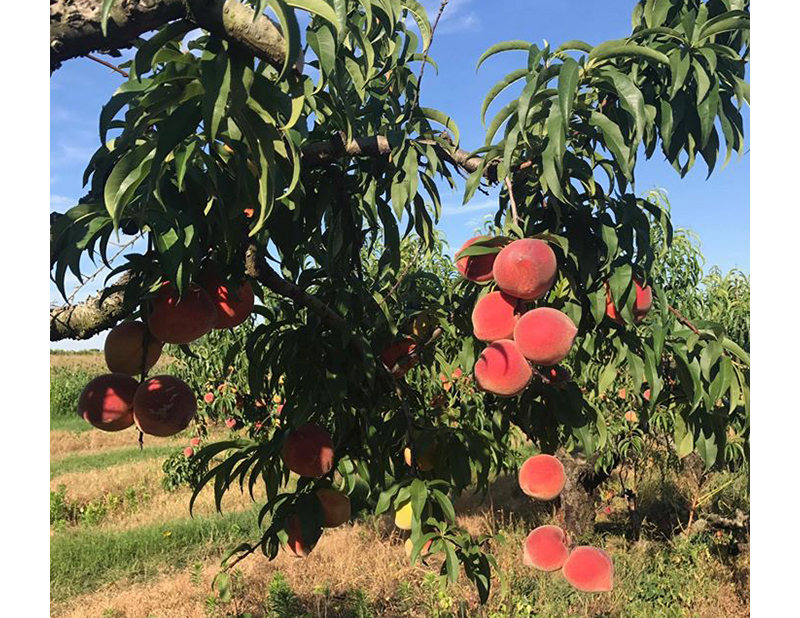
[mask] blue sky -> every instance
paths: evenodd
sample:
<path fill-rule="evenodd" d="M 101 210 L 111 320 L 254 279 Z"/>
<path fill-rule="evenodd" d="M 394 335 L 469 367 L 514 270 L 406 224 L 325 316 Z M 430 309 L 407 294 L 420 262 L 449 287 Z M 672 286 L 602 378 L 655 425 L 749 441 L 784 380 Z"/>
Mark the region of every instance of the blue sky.
<path fill-rule="evenodd" d="M 520 52 L 509 52 L 492 57 L 475 73 L 476 59 L 493 43 L 520 38 L 541 45 L 545 39 L 554 47 L 569 39 L 581 39 L 591 44 L 626 36 L 630 30 L 630 17 L 634 2 L 627 0 L 562 0 L 558 2 L 539 0 L 450 0 L 436 31 L 430 55 L 440 65 L 438 74 L 429 66 L 425 72 L 420 104 L 448 112 L 459 126 L 462 146 L 469 149 L 483 145 L 484 131 L 480 121 L 480 108 L 487 91 L 505 74 L 523 65 L 524 55 Z M 722 172 L 717 168 L 708 181 L 702 160 L 683 180 L 657 153 L 651 161 L 639 160 L 636 191 L 641 194 L 656 186 L 665 189 L 670 196 L 674 226 L 688 228 L 699 234 L 708 265 L 718 265 L 725 271 L 734 267 L 750 272 L 750 242 L 749 202 L 750 184 L 749 155 L 733 159 Z M 50 79 L 50 196 L 51 210 L 65 211 L 85 193 L 81 185 L 82 172 L 99 143 L 98 122 L 100 109 L 123 80 L 122 76 L 86 58 L 68 61 Z M 454 193 L 441 183 L 444 210 L 440 225 L 453 249 L 457 249 L 495 208 L 496 192 L 489 197 L 478 194 L 467 206 L 462 206 L 463 188 Z M 102 335 L 85 342 L 59 342 L 50 346 L 69 349 L 100 346 Z M 490 107 L 488 118 L 520 90 L 511 88 Z M 430 19 L 434 20 L 440 1 L 424 0 Z M 743 107 L 747 145 L 749 149 L 749 108 Z M 96 285 L 88 285 L 78 299 L 95 290 Z M 51 284 L 51 301 L 58 301 L 59 295 Z"/>

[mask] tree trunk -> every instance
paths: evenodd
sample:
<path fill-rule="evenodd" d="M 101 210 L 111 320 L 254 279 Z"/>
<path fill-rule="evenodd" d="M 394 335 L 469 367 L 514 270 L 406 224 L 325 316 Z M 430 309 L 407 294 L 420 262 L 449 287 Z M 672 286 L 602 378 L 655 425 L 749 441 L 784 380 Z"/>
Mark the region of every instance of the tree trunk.
<path fill-rule="evenodd" d="M 566 475 L 566 482 L 560 498 L 559 517 L 565 530 L 572 539 L 577 539 L 591 535 L 594 531 L 595 517 L 595 497 L 597 487 L 610 475 L 604 472 L 596 473 L 594 467 L 594 458 L 587 460 L 583 454 L 571 454 L 560 448 L 556 455 L 564 466 Z"/>

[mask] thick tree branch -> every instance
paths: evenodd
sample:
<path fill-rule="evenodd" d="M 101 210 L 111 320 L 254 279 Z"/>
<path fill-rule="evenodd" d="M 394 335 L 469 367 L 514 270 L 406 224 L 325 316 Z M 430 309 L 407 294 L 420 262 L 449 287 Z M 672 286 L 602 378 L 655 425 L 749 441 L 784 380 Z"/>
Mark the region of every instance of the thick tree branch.
<path fill-rule="evenodd" d="M 186 19 L 222 38 L 245 49 L 276 67 L 282 67 L 284 60 L 284 39 L 278 26 L 263 14 L 254 21 L 252 8 L 236 0 L 118 0 L 112 9 L 108 21 L 107 36 L 103 36 L 101 28 L 101 0 L 50 0 L 50 33 L 51 73 L 59 68 L 64 61 L 98 51 L 110 51 L 131 47 L 139 36 L 176 19 Z"/>
<path fill-rule="evenodd" d="M 374 157 L 387 156 L 391 151 L 392 145 L 388 138 L 383 136 L 356 137 L 346 143 L 341 135 L 326 141 L 312 143 L 303 147 L 302 152 L 303 165 L 309 168 L 321 166 L 343 157 Z M 459 148 L 448 148 L 433 140 L 419 138 L 418 143 L 434 146 L 445 161 L 470 173 L 476 171 L 483 160 L 481 156 L 472 156 L 470 152 Z M 497 176 L 493 173 L 494 167 L 487 164 L 484 174 L 489 180 Z"/>
<path fill-rule="evenodd" d="M 124 306 L 124 293 L 119 291 L 108 294 L 104 300 L 100 302 L 103 290 L 79 304 L 50 308 L 50 342 L 66 339 L 80 340 L 89 338 L 113 326 L 131 312 Z M 115 286 L 125 285 L 130 278 L 130 274 L 125 274 L 116 281 Z"/>

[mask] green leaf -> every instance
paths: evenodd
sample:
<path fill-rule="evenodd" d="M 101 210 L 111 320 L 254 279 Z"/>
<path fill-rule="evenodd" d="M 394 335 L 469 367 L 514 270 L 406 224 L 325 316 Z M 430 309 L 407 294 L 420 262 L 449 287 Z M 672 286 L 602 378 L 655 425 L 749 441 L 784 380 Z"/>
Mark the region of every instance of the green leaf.
<path fill-rule="evenodd" d="M 724 19 L 716 20 L 711 20 L 705 24 L 698 34 L 696 41 L 698 42 L 721 33 L 738 30 L 750 30 L 750 20 L 746 17 L 739 17 L 735 16 Z"/>
<path fill-rule="evenodd" d="M 432 40 L 432 33 L 429 19 L 425 8 L 416 0 L 401 0 L 400 5 L 411 13 L 420 31 L 423 42 L 423 52 L 429 48 Z"/>
<path fill-rule="evenodd" d="M 644 16 L 646 25 L 650 28 L 661 26 L 666 19 L 669 10 L 671 6 L 670 0 L 648 0 L 644 9 Z"/>
<path fill-rule="evenodd" d="M 116 0 L 103 0 L 101 11 L 101 30 L 104 37 L 107 36 L 107 24 L 110 12 L 112 7 Z"/>
<path fill-rule="evenodd" d="M 335 27 L 337 34 L 345 26 L 339 20 L 333 8 L 323 0 L 283 0 L 288 5 L 315 14 Z"/>
<path fill-rule="evenodd" d="M 710 135 L 716 118 L 719 106 L 719 91 L 715 83 L 710 89 L 708 94 L 698 106 L 697 111 L 699 117 L 701 133 L 700 138 L 699 149 L 704 149 L 709 140 Z"/>
<path fill-rule="evenodd" d="M 613 155 L 616 162 L 624 176 L 630 181 L 632 178 L 630 168 L 630 151 L 626 141 L 623 137 L 620 129 L 618 125 L 604 115 L 596 111 L 592 111 L 590 117 L 590 125 L 594 126 L 600 129 L 604 138 L 603 143 Z"/>
<path fill-rule="evenodd" d="M 99 121 L 99 129 L 100 141 L 104 144 L 107 140 L 107 133 L 110 128 L 110 125 L 115 115 L 127 104 L 139 94 L 135 92 L 121 92 L 117 91 L 103 107 L 101 110 Z"/>
<path fill-rule="evenodd" d="M 692 431 L 688 430 L 683 419 L 680 415 L 676 415 L 675 424 L 675 434 L 676 454 L 681 459 L 690 454 L 694 448 L 694 439 Z"/>
<path fill-rule="evenodd" d="M 451 583 L 455 583 L 457 581 L 459 572 L 459 566 L 456 554 L 453 548 L 453 545 L 451 541 L 445 539 L 444 544 L 446 557 L 445 564 L 447 576 L 447 580 Z"/>
<path fill-rule="evenodd" d="M 294 11 L 282 0 L 268 0 L 269 5 L 272 7 L 279 19 L 282 29 L 284 41 L 284 63 L 277 79 L 279 81 L 284 78 L 294 65 L 301 51 L 301 36 L 299 26 Z"/>
<path fill-rule="evenodd" d="M 676 49 L 669 55 L 671 75 L 671 84 L 669 94 L 670 99 L 674 98 L 675 94 L 681 89 L 689 72 L 691 61 L 688 51 L 681 49 Z"/>
<path fill-rule="evenodd" d="M 154 143 L 147 143 L 128 152 L 116 163 L 104 186 L 104 201 L 106 209 L 112 219 L 115 229 L 117 228 L 124 208 L 133 192 L 145 179 L 147 175 L 144 164 L 154 157 Z"/>
<path fill-rule="evenodd" d="M 501 109 L 494 117 L 487 130 L 485 141 L 485 145 L 488 146 L 492 143 L 492 140 L 499 129 L 508 118 L 515 112 L 516 106 L 516 101 L 513 101 Z"/>
<path fill-rule="evenodd" d="M 526 76 L 528 72 L 526 68 L 514 70 L 493 86 L 484 100 L 481 109 L 481 121 L 485 126 L 485 114 L 492 101 L 504 90 L 514 83 Z"/>
<path fill-rule="evenodd" d="M 558 83 L 558 99 L 565 130 L 568 129 L 570 119 L 571 119 L 574 101 L 578 87 L 580 67 L 576 61 L 570 57 L 565 60 L 560 69 Z M 526 116 L 520 116 L 524 119 Z"/>
<path fill-rule="evenodd" d="M 749 354 L 738 345 L 727 337 L 723 337 L 721 343 L 723 348 L 728 351 L 732 353 L 748 366 L 750 366 L 750 359 Z"/>
<path fill-rule="evenodd" d="M 624 109 L 633 117 L 636 130 L 636 136 L 631 149 L 635 149 L 643 137 L 647 120 L 645 109 L 644 97 L 639 89 L 628 76 L 615 69 L 607 69 L 603 72 L 609 76 L 612 80 Z"/>
<path fill-rule="evenodd" d="M 548 144 L 542 155 L 543 167 L 543 176 L 548 190 L 558 199 L 563 201 L 560 174 L 565 147 L 565 130 L 560 107 L 554 103 L 550 109 L 550 113 L 546 125 L 546 130 L 548 138 Z"/>
<path fill-rule="evenodd" d="M 163 172 L 162 164 L 167 155 L 171 152 L 187 137 L 194 135 L 202 116 L 199 99 L 192 99 L 173 110 L 168 118 L 158 123 L 157 138 L 157 146 L 151 169 L 151 175 L 154 180 Z M 180 178 L 178 182 L 180 184 L 184 175 L 179 173 Z"/>
<path fill-rule="evenodd" d="M 557 53 L 569 50 L 573 50 L 582 51 L 586 53 L 592 52 L 593 46 L 583 41 L 579 40 L 571 40 L 561 44 L 553 53 Z"/>
<path fill-rule="evenodd" d="M 527 51 L 531 48 L 531 43 L 520 40 L 513 40 L 499 43 L 492 46 L 481 55 L 476 65 L 476 72 L 483 62 L 490 57 L 498 53 L 514 50 Z"/>
<path fill-rule="evenodd" d="M 614 58 L 636 58 L 654 61 L 665 66 L 669 66 L 669 58 L 663 53 L 648 47 L 630 44 L 620 44 L 606 47 L 602 45 L 595 47 L 589 55 L 589 60 L 594 60 L 599 61 Z"/>
<path fill-rule="evenodd" d="M 697 59 L 693 59 L 691 62 L 694 73 L 695 74 L 696 84 L 697 105 L 699 106 L 708 92 L 711 86 L 711 79 L 701 64 Z"/>
<path fill-rule="evenodd" d="M 141 80 L 141 76 L 152 69 L 153 59 L 156 54 L 166 43 L 183 35 L 196 28 L 196 25 L 188 21 L 182 20 L 178 20 L 168 24 L 162 28 L 154 35 L 140 46 L 136 54 L 134 63 L 137 77 Z"/>
<path fill-rule="evenodd" d="M 453 133 L 453 140 L 457 148 L 460 141 L 460 135 L 458 127 L 454 120 L 449 116 L 438 110 L 431 108 L 420 107 L 420 112 L 427 118 L 441 124 Z"/>
<path fill-rule="evenodd" d="M 230 91 L 232 67 L 227 53 L 221 50 L 213 60 L 201 62 L 202 80 L 205 92 L 203 101 L 204 117 L 204 126 L 208 143 L 213 142 L 219 129 L 220 124 L 225 113 Z"/>
<path fill-rule="evenodd" d="M 451 523 L 455 523 L 455 511 L 451 501 L 441 490 L 433 488 L 431 493 L 442 509 L 445 516 Z"/>

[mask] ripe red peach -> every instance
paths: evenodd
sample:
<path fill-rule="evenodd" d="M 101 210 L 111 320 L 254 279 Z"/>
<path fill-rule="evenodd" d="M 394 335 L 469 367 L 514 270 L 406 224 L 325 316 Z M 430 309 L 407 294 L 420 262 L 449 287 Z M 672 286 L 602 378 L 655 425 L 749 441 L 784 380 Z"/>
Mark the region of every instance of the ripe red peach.
<path fill-rule="evenodd" d="M 508 340 L 500 340 L 492 343 L 483 350 L 475 364 L 474 372 L 477 384 L 483 390 L 501 396 L 507 397 L 514 396 L 522 392 L 528 385 L 532 377 L 532 371 L 528 362 L 517 347 L 514 341 Z"/>
<path fill-rule="evenodd" d="M 85 386 L 78 399 L 77 413 L 94 427 L 106 431 L 117 431 L 125 429 L 134 424 L 133 407 L 134 395 L 138 387 L 138 383 L 133 377 L 120 373 L 112 373 L 99 376 L 93 379 Z"/>
<path fill-rule="evenodd" d="M 192 457 L 194 454 L 194 449 L 190 446 L 184 449 L 183 453 L 188 459 L 188 457 Z"/>
<path fill-rule="evenodd" d="M 569 550 L 566 544 L 566 535 L 560 527 L 551 525 L 543 525 L 532 530 L 524 542 L 523 557 L 523 564 L 544 571 L 554 571 L 560 569 L 569 555 Z"/>
<path fill-rule="evenodd" d="M 326 474 L 333 468 L 334 453 L 332 440 L 328 432 L 317 425 L 311 424 L 306 424 L 290 434 L 284 443 L 282 451 L 282 458 L 286 466 L 293 472 L 301 476 L 317 478 Z"/>
<path fill-rule="evenodd" d="M 633 311 L 634 318 L 636 323 L 640 323 L 651 309 L 653 300 L 652 289 L 650 286 L 642 287 L 639 281 L 634 280 L 635 296 Z M 607 290 L 607 300 L 606 315 L 613 321 L 623 326 L 624 322 L 619 312 L 612 299 L 610 290 Z"/>
<path fill-rule="evenodd" d="M 237 287 L 228 285 L 210 269 L 206 269 L 200 279 L 200 284 L 210 297 L 217 311 L 217 318 L 212 328 L 217 329 L 232 328 L 244 322 L 250 315 L 254 306 L 255 298 L 252 286 L 248 280 Z"/>
<path fill-rule="evenodd" d="M 287 543 L 284 549 L 294 557 L 303 558 L 308 556 L 312 548 L 304 542 L 302 535 L 302 529 L 300 520 L 297 515 L 292 515 L 287 519 L 286 526 L 286 531 L 288 536 Z"/>
<path fill-rule="evenodd" d="M 513 242 L 503 248 L 497 256 L 493 266 L 493 275 L 498 287 L 509 295 L 526 300 L 534 300 L 542 297 L 549 291 L 555 280 L 557 273 L 557 260 L 554 252 L 546 242 L 538 239 L 521 239 Z"/>
<path fill-rule="evenodd" d="M 566 476 L 564 466 L 556 457 L 546 454 L 540 454 L 530 457 L 525 461 L 520 469 L 518 477 L 520 488 L 527 495 L 539 500 L 551 500 L 557 497 L 562 491 L 566 482 Z"/>
<path fill-rule="evenodd" d="M 147 332 L 147 328 L 143 322 L 137 321 L 118 323 L 107 335 L 104 346 L 104 355 L 106 364 L 112 373 L 122 373 L 132 376 L 142 373 L 144 359 L 144 372 L 148 371 L 157 363 L 162 351 L 163 343 Z M 147 339 L 147 350 L 145 360 L 143 357 L 145 336 Z"/>
<path fill-rule="evenodd" d="M 480 255 L 470 256 L 461 258 L 456 261 L 456 267 L 460 274 L 470 281 L 481 283 L 491 281 L 493 277 L 493 265 L 498 254 L 497 252 Z M 478 236 L 467 240 L 456 255 L 479 240 L 488 238 L 484 236 Z M 490 240 L 491 247 L 501 246 L 504 240 L 500 238 Z"/>
<path fill-rule="evenodd" d="M 434 468 L 434 459 L 436 448 L 435 441 L 417 457 L 417 465 L 420 471 L 424 472 L 429 471 Z M 412 455 L 413 455 L 411 448 L 407 447 L 404 450 L 404 462 L 410 467 L 413 461 Z"/>
<path fill-rule="evenodd" d="M 614 571 L 613 562 L 606 552 L 599 548 L 588 546 L 579 546 L 574 549 L 567 558 L 562 568 L 562 572 L 567 581 L 578 590 L 586 592 L 598 592 L 609 591 L 613 589 L 613 581 Z"/>
<path fill-rule="evenodd" d="M 514 331 L 514 339 L 521 353 L 529 360 L 535 364 L 550 366 L 555 365 L 564 360 L 569 353 L 577 334 L 577 328 L 570 318 L 562 312 L 549 307 L 542 307 L 526 312 L 519 320 Z"/>
<path fill-rule="evenodd" d="M 390 369 L 395 377 L 400 378 L 404 376 L 409 370 L 419 362 L 419 356 L 408 357 L 416 348 L 416 344 L 412 338 L 406 338 L 389 346 L 381 353 L 380 358 L 383 363 Z"/>
<path fill-rule="evenodd" d="M 133 402 L 133 414 L 136 425 L 145 434 L 162 437 L 174 435 L 188 427 L 197 410 L 197 405 L 195 394 L 187 384 L 178 378 L 168 375 L 159 375 L 151 378 L 140 385 L 136 391 Z"/>
<path fill-rule="evenodd" d="M 158 339 L 166 343 L 181 344 L 186 344 L 196 340 L 209 332 L 212 328 L 217 319 L 217 311 L 212 300 L 204 290 L 196 285 L 189 288 L 182 297 L 178 297 L 177 292 L 172 284 L 166 284 L 159 292 L 153 302 L 153 306 L 148 321 L 148 326 L 152 334 Z"/>
<path fill-rule="evenodd" d="M 321 488 L 316 491 L 316 495 L 322 505 L 323 517 L 323 527 L 331 528 L 340 526 L 349 520 L 351 515 L 351 505 L 349 497 L 341 492 L 331 488 Z"/>
<path fill-rule="evenodd" d="M 475 337 L 482 341 L 491 342 L 503 339 L 509 339 L 513 337 L 514 330 L 519 318 L 519 300 L 500 291 L 496 291 L 483 296 L 476 304 L 472 313 L 473 330 Z"/>

